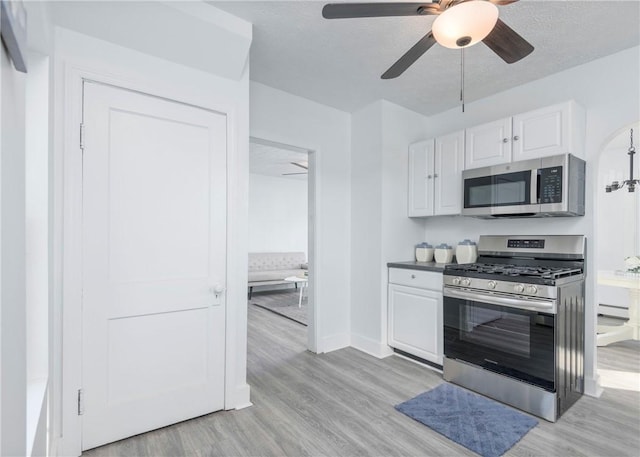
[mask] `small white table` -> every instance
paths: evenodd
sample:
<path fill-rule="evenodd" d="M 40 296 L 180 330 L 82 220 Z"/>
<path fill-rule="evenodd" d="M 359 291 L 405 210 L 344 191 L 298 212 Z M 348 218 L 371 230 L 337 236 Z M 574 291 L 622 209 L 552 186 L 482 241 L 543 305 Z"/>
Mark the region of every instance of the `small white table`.
<path fill-rule="evenodd" d="M 623 324 L 617 326 L 597 325 L 597 346 L 605 346 L 612 343 L 631 339 L 638 340 L 640 323 L 638 319 L 638 308 L 640 305 L 640 274 L 618 271 L 598 271 L 598 284 L 617 287 L 621 287 L 629 289 L 630 300 L 629 307 L 629 320 Z"/>
<path fill-rule="evenodd" d="M 307 286 L 308 282 L 308 278 L 304 277 L 290 276 L 291 277 L 287 277 L 283 280 L 290 282 L 296 283 L 301 283 L 300 287 L 299 302 L 299 309 L 301 306 L 303 295 L 303 293 Z"/>

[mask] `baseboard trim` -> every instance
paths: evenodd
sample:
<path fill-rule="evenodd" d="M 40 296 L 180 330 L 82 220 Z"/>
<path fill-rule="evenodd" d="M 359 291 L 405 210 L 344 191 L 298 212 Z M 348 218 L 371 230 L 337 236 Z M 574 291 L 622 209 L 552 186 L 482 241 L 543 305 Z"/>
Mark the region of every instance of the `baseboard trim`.
<path fill-rule="evenodd" d="M 318 349 L 318 353 L 326 353 L 345 348 L 350 346 L 350 335 L 346 334 L 336 334 L 321 338 L 320 342 L 320 346 Z"/>
<path fill-rule="evenodd" d="M 354 348 L 379 359 L 385 358 L 394 354 L 393 350 L 388 345 L 364 336 L 356 334 L 351 334 L 351 346 Z"/>
<path fill-rule="evenodd" d="M 55 436 L 50 436 L 50 438 L 48 454 L 50 457 L 58 457 L 59 455 L 60 443 L 61 439 L 59 437 Z"/>
<path fill-rule="evenodd" d="M 600 386 L 599 379 L 599 374 L 594 377 L 585 377 L 584 382 L 584 394 L 594 397 L 599 398 L 603 392 L 604 389 Z"/>
<path fill-rule="evenodd" d="M 232 409 L 240 410 L 249 407 L 254 404 L 250 401 L 250 387 L 247 383 L 236 388 L 234 407 Z"/>

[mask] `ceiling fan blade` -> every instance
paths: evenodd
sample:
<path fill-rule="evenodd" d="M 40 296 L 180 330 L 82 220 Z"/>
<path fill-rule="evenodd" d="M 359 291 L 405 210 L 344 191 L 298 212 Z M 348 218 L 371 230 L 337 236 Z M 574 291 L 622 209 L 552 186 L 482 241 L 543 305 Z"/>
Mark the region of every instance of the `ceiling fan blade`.
<path fill-rule="evenodd" d="M 436 43 L 433 33 L 430 30 L 429 33 L 422 38 L 410 49 L 381 76 L 382 79 L 391 79 L 399 76 Z"/>
<path fill-rule="evenodd" d="M 439 3 L 427 2 L 418 3 L 416 2 L 405 3 L 401 2 L 393 3 L 342 3 L 328 4 L 323 7 L 322 14 L 324 18 L 328 19 L 351 18 L 376 17 L 401 16 L 414 16 L 436 14 L 440 13 Z"/>
<path fill-rule="evenodd" d="M 510 64 L 518 61 L 530 54 L 535 48 L 521 36 L 499 19 L 498 19 L 494 28 L 487 37 L 482 40 L 485 44 L 507 63 Z"/>
<path fill-rule="evenodd" d="M 509 4 L 517 2 L 519 0 L 488 0 L 492 3 L 501 6 L 509 5 Z"/>

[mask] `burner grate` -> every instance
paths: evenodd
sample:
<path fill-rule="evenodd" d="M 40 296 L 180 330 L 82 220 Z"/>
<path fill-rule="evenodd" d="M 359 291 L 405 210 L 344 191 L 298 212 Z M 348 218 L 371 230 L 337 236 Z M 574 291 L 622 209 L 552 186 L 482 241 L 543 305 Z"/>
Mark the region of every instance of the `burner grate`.
<path fill-rule="evenodd" d="M 517 277 L 519 276 L 540 278 L 545 279 L 557 279 L 582 273 L 582 269 L 576 268 L 537 266 L 527 266 L 507 264 L 491 264 L 477 263 L 475 264 L 449 265 L 445 268 L 450 271 L 483 273 L 491 275 Z"/>

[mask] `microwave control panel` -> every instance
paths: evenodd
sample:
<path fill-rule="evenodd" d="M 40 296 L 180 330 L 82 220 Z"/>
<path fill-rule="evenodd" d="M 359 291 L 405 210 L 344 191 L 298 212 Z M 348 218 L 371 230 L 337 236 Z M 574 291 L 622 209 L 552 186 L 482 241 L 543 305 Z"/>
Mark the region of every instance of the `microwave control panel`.
<path fill-rule="evenodd" d="M 539 186 L 539 204 L 552 203 L 562 203 L 562 193 L 563 177 L 562 166 L 557 166 L 555 167 L 543 168 L 538 170 Z"/>

